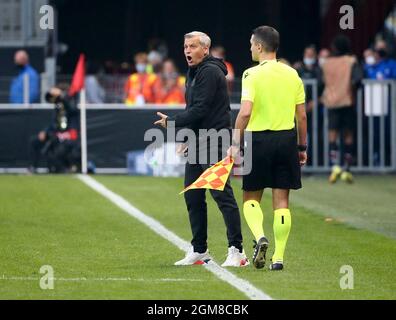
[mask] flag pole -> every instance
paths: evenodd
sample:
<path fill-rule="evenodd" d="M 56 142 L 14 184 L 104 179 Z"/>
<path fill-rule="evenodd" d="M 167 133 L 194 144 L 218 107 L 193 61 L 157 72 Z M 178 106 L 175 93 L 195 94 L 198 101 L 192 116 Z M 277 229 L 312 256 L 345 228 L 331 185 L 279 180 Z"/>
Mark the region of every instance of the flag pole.
<path fill-rule="evenodd" d="M 86 91 L 84 87 L 80 92 L 80 124 L 81 146 L 81 170 L 82 174 L 87 174 L 87 140 L 86 119 Z"/>

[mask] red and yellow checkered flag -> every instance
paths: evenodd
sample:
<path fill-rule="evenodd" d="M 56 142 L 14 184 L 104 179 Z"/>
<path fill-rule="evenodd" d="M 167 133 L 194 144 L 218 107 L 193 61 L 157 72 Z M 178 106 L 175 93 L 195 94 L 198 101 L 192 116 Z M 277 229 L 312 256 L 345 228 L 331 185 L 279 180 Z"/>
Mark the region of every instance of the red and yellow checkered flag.
<path fill-rule="evenodd" d="M 234 161 L 231 157 L 228 156 L 203 172 L 199 178 L 193 183 L 189 186 L 184 189 L 180 194 L 192 189 L 211 189 L 216 190 L 223 191 L 226 183 L 231 171 Z"/>

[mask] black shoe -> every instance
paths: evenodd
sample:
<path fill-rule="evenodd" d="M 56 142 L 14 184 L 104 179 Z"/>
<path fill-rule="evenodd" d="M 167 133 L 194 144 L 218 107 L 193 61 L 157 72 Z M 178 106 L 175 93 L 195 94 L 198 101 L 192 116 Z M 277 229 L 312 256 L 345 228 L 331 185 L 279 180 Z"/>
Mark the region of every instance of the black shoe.
<path fill-rule="evenodd" d="M 267 238 L 263 237 L 261 237 L 257 243 L 254 239 L 255 246 L 254 247 L 253 262 L 254 267 L 258 269 L 264 268 L 266 259 L 266 252 L 268 248 L 269 244 L 269 242 Z"/>
<path fill-rule="evenodd" d="M 278 271 L 283 270 L 283 263 L 272 263 L 269 268 L 270 270 L 274 271 Z"/>

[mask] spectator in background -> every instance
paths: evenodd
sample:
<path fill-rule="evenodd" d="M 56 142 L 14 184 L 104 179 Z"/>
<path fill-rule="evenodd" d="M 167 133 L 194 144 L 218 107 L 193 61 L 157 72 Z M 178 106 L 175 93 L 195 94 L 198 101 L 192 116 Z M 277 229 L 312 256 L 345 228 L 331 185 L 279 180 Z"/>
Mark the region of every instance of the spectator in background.
<path fill-rule="evenodd" d="M 235 74 L 233 66 L 230 62 L 226 61 L 226 52 L 223 46 L 216 46 L 211 49 L 211 55 L 216 58 L 221 59 L 222 59 L 227 69 L 227 73 L 226 77 L 229 93 L 231 96 L 234 81 L 235 79 Z"/>
<path fill-rule="evenodd" d="M 92 104 L 103 104 L 105 101 L 105 91 L 98 81 L 97 76 L 99 70 L 98 65 L 94 62 L 90 62 L 92 63 L 88 63 L 87 70 L 87 74 L 85 78 L 85 83 L 87 103 Z"/>
<path fill-rule="evenodd" d="M 389 58 L 389 51 L 386 42 L 382 40 L 378 40 L 375 45 L 375 49 L 373 50 L 370 48 L 366 49 L 363 54 L 365 61 L 364 65 L 365 77 L 369 79 L 375 79 L 379 80 L 388 79 L 396 79 L 396 60 Z"/>
<path fill-rule="evenodd" d="M 330 58 L 331 53 L 327 48 L 323 48 L 319 51 L 318 58 L 318 64 L 320 68 L 321 68 L 327 59 L 329 56 Z"/>
<path fill-rule="evenodd" d="M 143 52 L 140 52 L 135 55 L 134 59 L 136 72 L 129 76 L 125 85 L 125 103 L 130 106 L 133 105 L 142 105 L 146 103 L 150 103 L 154 102 L 151 88 L 158 77 L 154 74 L 150 74 L 146 72 L 148 63 L 147 54 Z M 142 88 L 146 88 L 144 93 Z"/>
<path fill-rule="evenodd" d="M 371 79 L 379 79 L 377 80 L 388 79 L 396 79 L 396 60 L 389 58 L 389 50 L 387 45 L 385 41 L 379 39 L 375 46 L 375 55 L 376 61 L 375 68 L 372 69 L 371 72 L 375 72 L 375 78 L 373 73 L 368 75 Z"/>
<path fill-rule="evenodd" d="M 370 49 L 372 48 L 367 48 L 363 53 L 364 63 L 364 67 L 365 71 L 367 71 L 366 69 L 371 67 L 375 65 L 376 63 L 376 58 L 374 50 Z"/>
<path fill-rule="evenodd" d="M 147 57 L 148 63 L 146 67 L 146 72 L 149 73 L 153 73 L 157 74 L 161 72 L 163 60 L 164 58 L 159 52 L 155 50 L 151 50 L 148 55 Z"/>
<path fill-rule="evenodd" d="M 155 51 L 159 53 L 162 58 L 162 60 L 166 59 L 168 56 L 168 50 L 169 52 L 168 46 L 165 40 L 160 38 L 155 37 L 148 40 L 148 52 L 150 53 L 153 51 Z"/>
<path fill-rule="evenodd" d="M 298 73 L 301 79 L 306 80 L 318 80 L 320 76 L 320 69 L 318 64 L 317 55 L 316 49 L 314 45 L 310 45 L 305 48 L 303 57 L 303 61 L 301 65 L 297 70 Z M 306 110 L 309 114 L 313 110 L 312 90 L 312 86 L 308 86 L 306 93 Z M 307 122 L 310 123 L 310 121 Z"/>
<path fill-rule="evenodd" d="M 354 143 L 354 130 L 356 119 L 356 114 L 354 105 L 355 101 L 355 96 L 354 87 L 362 80 L 362 72 L 355 56 L 350 55 L 350 39 L 343 35 L 339 35 L 333 40 L 332 47 L 332 56 L 328 57 L 322 66 L 323 80 L 325 86 L 322 98 L 324 105 L 328 108 L 329 126 L 330 160 L 332 167 L 332 171 L 328 181 L 334 184 L 341 175 L 343 181 L 353 182 L 353 177 L 350 171 L 350 167 L 353 161 Z M 342 131 L 345 171 L 343 172 L 340 166 L 339 159 L 339 147 L 337 143 L 338 137 Z"/>
<path fill-rule="evenodd" d="M 179 75 L 178 71 L 174 63 L 170 58 L 164 61 L 162 68 L 162 72 L 159 74 L 157 79 L 152 87 L 144 88 L 144 92 L 147 90 L 153 90 L 154 103 L 159 104 L 185 104 L 185 77 Z"/>
<path fill-rule="evenodd" d="M 382 80 L 387 79 L 391 79 L 396 78 L 396 63 L 394 60 L 387 57 L 387 52 L 385 48 L 374 49 L 368 48 L 363 53 L 364 61 L 363 65 L 365 78 L 370 79 Z"/>
<path fill-rule="evenodd" d="M 317 52 L 314 45 L 309 45 L 304 49 L 303 60 L 300 67 L 296 69 L 299 75 L 302 80 L 314 80 L 318 81 L 320 77 L 320 68 L 318 64 L 317 56 Z M 312 142 L 311 138 L 313 134 L 320 134 L 318 133 L 312 133 L 312 111 L 314 107 L 313 94 L 313 84 L 308 84 L 305 89 L 306 97 L 307 128 L 308 136 L 308 153 L 310 156 L 312 153 Z M 311 156 L 308 159 L 308 164 L 312 163 L 311 162 Z M 321 121 L 319 120 L 319 124 L 321 125 Z"/>
<path fill-rule="evenodd" d="M 14 63 L 18 69 L 18 74 L 12 81 L 10 89 L 10 103 L 16 104 L 20 104 L 24 103 L 24 80 L 26 75 L 28 78 L 28 84 L 29 88 L 28 97 L 28 103 L 38 103 L 40 99 L 40 78 L 37 72 L 33 67 L 29 65 L 29 57 L 26 51 L 20 50 L 15 53 L 14 59 Z"/>
<path fill-rule="evenodd" d="M 378 82 L 376 83 L 365 83 L 364 87 L 365 115 L 368 116 L 373 117 L 373 132 L 371 133 L 373 136 L 374 149 L 373 160 L 374 165 L 379 165 L 381 160 L 380 148 L 381 138 L 380 129 L 381 131 L 380 120 L 381 116 L 385 117 L 385 136 L 390 138 L 390 118 L 389 113 L 392 112 L 389 103 L 390 89 L 388 85 Z M 364 56 L 365 60 L 364 67 L 365 78 L 379 81 L 396 79 L 396 61 L 390 58 L 389 59 L 388 48 L 386 42 L 380 39 L 375 45 L 375 50 L 367 49 L 364 52 Z M 390 143 L 388 139 L 385 139 L 385 146 L 386 154 L 390 154 Z"/>

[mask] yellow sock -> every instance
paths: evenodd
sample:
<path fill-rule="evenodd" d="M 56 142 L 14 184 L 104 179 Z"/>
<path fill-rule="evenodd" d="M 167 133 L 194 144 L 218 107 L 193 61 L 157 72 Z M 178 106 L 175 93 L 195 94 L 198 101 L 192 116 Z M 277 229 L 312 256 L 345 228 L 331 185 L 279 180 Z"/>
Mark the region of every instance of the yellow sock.
<path fill-rule="evenodd" d="M 263 213 L 260 206 L 259 202 L 258 202 L 254 200 L 249 200 L 244 203 L 243 208 L 244 215 L 247 223 L 257 242 L 261 237 L 265 236 L 264 235 L 263 226 Z"/>
<path fill-rule="evenodd" d="M 274 263 L 283 263 L 283 259 L 286 246 L 291 227 L 291 217 L 290 210 L 285 208 L 286 209 L 278 209 L 274 211 L 274 221 L 273 226 L 275 242 L 275 251 L 271 261 Z"/>

